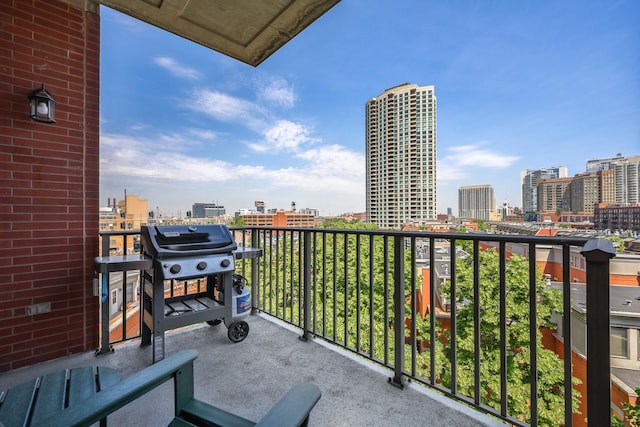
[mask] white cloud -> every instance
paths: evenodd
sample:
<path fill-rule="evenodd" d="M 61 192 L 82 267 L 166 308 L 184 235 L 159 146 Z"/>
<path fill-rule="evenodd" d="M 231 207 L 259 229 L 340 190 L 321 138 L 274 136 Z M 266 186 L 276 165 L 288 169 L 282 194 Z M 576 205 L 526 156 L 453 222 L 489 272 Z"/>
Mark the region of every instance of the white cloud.
<path fill-rule="evenodd" d="M 200 88 L 192 92 L 192 99 L 183 105 L 185 108 L 206 114 L 218 120 L 228 122 L 240 121 L 246 124 L 250 127 L 254 127 L 262 122 L 261 117 L 263 112 L 261 107 L 255 103 L 214 90 Z"/>
<path fill-rule="evenodd" d="M 339 176 L 357 181 L 364 179 L 365 165 L 364 156 L 360 153 L 348 150 L 345 146 L 335 145 L 328 145 L 304 151 L 296 156 L 310 162 L 310 168 L 314 171 L 328 176 L 330 175 Z"/>
<path fill-rule="evenodd" d="M 521 158 L 519 157 L 495 152 L 489 149 L 482 148 L 485 142 L 480 143 L 451 147 L 449 149 L 449 153 L 443 157 L 438 159 L 437 168 L 438 180 L 442 182 L 459 180 L 469 177 L 473 172 L 473 168 L 496 168 L 501 169 L 509 167 Z"/>
<path fill-rule="evenodd" d="M 203 129 L 199 129 L 191 128 L 192 129 L 188 129 L 188 132 L 198 138 L 205 140 L 215 140 L 219 135 L 218 133 L 210 130 Z"/>
<path fill-rule="evenodd" d="M 310 131 L 303 125 L 286 120 L 279 120 L 272 126 L 263 131 L 264 138 L 262 142 L 258 144 L 252 144 L 251 147 L 257 151 L 297 151 L 303 145 L 309 143 L 317 142 L 318 140 L 310 136 Z"/>
<path fill-rule="evenodd" d="M 118 176 L 141 177 L 179 181 L 213 181 L 218 182 L 252 176 L 262 171 L 262 166 L 254 166 L 234 165 L 228 162 L 220 160 L 190 156 L 180 152 L 184 139 L 176 139 L 176 136 L 160 135 L 152 139 L 138 138 L 125 135 L 103 134 L 101 138 L 101 150 L 105 154 L 101 156 L 101 173 L 106 176 Z M 171 142 L 167 144 L 159 144 L 158 141 Z"/>
<path fill-rule="evenodd" d="M 154 57 L 154 63 L 159 66 L 167 70 L 172 74 L 178 77 L 187 79 L 192 80 L 198 80 L 202 78 L 202 74 L 198 71 L 194 69 L 180 65 L 179 63 L 172 58 L 166 57 Z"/>
<path fill-rule="evenodd" d="M 290 108 L 294 106 L 297 98 L 293 87 L 285 80 L 281 78 L 274 78 L 258 81 L 258 98 L 269 103 L 274 104 L 283 108 Z"/>
<path fill-rule="evenodd" d="M 485 143 L 478 143 L 480 144 L 459 146 L 450 148 L 452 154 L 445 156 L 444 160 L 453 160 L 458 164 L 462 166 L 468 166 L 506 168 L 516 162 L 520 158 L 517 156 L 507 155 L 494 152 L 490 150 L 479 148 Z"/>

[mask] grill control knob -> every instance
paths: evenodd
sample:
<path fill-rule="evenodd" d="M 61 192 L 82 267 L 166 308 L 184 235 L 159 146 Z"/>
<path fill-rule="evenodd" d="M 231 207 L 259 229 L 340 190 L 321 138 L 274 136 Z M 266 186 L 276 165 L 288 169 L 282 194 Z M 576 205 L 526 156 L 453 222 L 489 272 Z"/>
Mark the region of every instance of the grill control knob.
<path fill-rule="evenodd" d="M 169 272 L 173 274 L 178 274 L 181 270 L 181 266 L 178 264 L 174 264 L 169 268 Z"/>
<path fill-rule="evenodd" d="M 197 270 L 203 271 L 204 270 L 207 268 L 207 263 L 204 261 L 200 261 L 196 266 Z"/>
<path fill-rule="evenodd" d="M 227 267 L 230 265 L 230 260 L 227 258 L 226 258 L 222 260 L 220 264 L 221 266 L 226 268 Z"/>

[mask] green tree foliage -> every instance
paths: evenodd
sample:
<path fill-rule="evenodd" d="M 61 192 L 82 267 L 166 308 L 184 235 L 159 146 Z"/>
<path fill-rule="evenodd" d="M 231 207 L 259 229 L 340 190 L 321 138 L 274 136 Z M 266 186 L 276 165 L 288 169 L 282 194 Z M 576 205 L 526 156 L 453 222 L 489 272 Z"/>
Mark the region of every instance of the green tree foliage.
<path fill-rule="evenodd" d="M 246 225 L 242 217 L 240 216 L 234 216 L 228 223 L 229 226 L 236 227 L 241 227 Z"/>
<path fill-rule="evenodd" d="M 632 404 L 624 402 L 623 407 L 626 415 L 624 420 L 622 420 L 615 415 L 612 414 L 611 423 L 611 427 L 640 427 L 640 403 Z M 634 391 L 635 391 L 636 395 L 640 396 L 640 388 L 636 387 Z"/>
<path fill-rule="evenodd" d="M 531 378 L 530 349 L 529 268 L 527 259 L 517 255 L 512 255 L 506 266 L 506 314 L 504 319 L 506 327 L 506 351 L 508 413 L 512 416 L 526 421 L 530 421 L 530 382 Z M 500 378 L 500 269 L 498 252 L 494 250 L 480 251 L 480 353 L 481 402 L 499 410 L 501 393 Z M 457 392 L 474 397 L 474 344 L 473 303 L 474 299 L 473 282 L 473 258 L 459 259 L 456 272 L 457 342 Z M 563 362 L 554 352 L 543 347 L 540 331 L 536 330 L 538 397 L 538 416 L 540 425 L 561 425 L 564 419 L 564 391 Z M 559 291 L 547 287 L 537 271 L 535 286 L 536 310 L 536 326 L 554 328 L 551 319 L 552 312 L 562 313 L 562 298 Z M 451 334 L 449 330 L 440 330 L 444 338 L 442 345 L 437 345 L 437 375 L 445 386 L 451 387 Z M 573 396 L 573 407 L 577 410 L 578 396 L 574 389 Z M 443 289 L 443 294 L 448 298 L 450 294 L 450 289 Z"/>
<path fill-rule="evenodd" d="M 365 223 L 355 219 L 351 220 L 347 220 L 339 218 L 330 218 L 325 220 L 317 226 L 317 228 L 336 229 L 340 229 L 377 230 L 379 227 L 375 224 L 369 223 Z"/>
<path fill-rule="evenodd" d="M 492 228 L 491 227 L 486 221 L 480 219 L 476 219 L 475 222 L 477 224 L 479 232 L 480 231 L 488 231 Z"/>
<path fill-rule="evenodd" d="M 625 251 L 624 240 L 622 237 L 616 235 L 612 235 L 612 236 L 603 237 L 611 241 L 613 245 L 616 252 L 623 252 Z"/>

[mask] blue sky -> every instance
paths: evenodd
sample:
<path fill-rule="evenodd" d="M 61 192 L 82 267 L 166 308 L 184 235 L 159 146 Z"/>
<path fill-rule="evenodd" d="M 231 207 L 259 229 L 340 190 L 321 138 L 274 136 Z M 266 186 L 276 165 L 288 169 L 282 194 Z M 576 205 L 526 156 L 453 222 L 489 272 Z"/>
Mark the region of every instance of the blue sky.
<path fill-rule="evenodd" d="M 104 7 L 101 11 L 101 204 L 106 205 L 108 196 L 122 199 L 125 190 L 149 201 L 150 209 L 160 208 L 163 214 L 184 215 L 194 202 L 219 202 L 231 213 L 242 208 L 252 208 L 256 200 L 264 201 L 268 208 L 289 208 L 293 200 L 299 208 L 316 208 L 323 215 L 365 211 L 364 104 L 388 88 L 405 82 L 434 86 L 438 102 L 438 212 L 457 211 L 457 190 L 461 185 L 492 184 L 498 204 L 506 199 L 513 206 L 520 206 L 520 170 L 567 165 L 570 176 L 583 171 L 589 158 L 640 155 L 640 0 L 549 0 L 529 1 L 494 0 L 410 1 L 344 0 L 256 68 Z"/>

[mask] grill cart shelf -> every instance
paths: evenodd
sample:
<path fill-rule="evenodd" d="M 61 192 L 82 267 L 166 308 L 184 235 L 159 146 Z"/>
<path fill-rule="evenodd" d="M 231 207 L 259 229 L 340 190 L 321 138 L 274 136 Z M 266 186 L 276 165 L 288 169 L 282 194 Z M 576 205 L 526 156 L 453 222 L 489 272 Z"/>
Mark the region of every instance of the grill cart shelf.
<path fill-rule="evenodd" d="M 238 248 L 227 228 L 221 225 L 203 225 L 199 226 L 171 226 L 141 227 L 141 241 L 144 255 L 153 259 L 150 267 L 142 271 L 142 320 L 141 333 L 142 345 L 153 345 L 153 363 L 163 360 L 165 351 L 165 331 L 205 321 L 213 326 L 223 322 L 228 329 L 228 338 L 234 342 L 240 342 L 248 335 L 249 325 L 239 317 L 250 313 L 249 291 L 244 285 L 244 279 L 234 273 L 235 260 L 260 257 L 261 249 Z"/>

